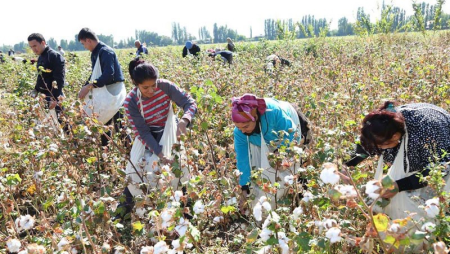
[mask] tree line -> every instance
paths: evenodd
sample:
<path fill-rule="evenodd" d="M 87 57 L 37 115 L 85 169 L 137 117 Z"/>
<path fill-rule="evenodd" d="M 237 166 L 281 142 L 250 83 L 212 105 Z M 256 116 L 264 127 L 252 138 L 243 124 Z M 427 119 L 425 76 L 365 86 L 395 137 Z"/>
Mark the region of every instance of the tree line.
<path fill-rule="evenodd" d="M 99 39 L 107 44 L 116 48 L 130 48 L 134 47 L 134 41 L 139 40 L 149 46 L 183 45 L 186 41 L 194 40 L 201 44 L 208 43 L 224 43 L 228 37 L 235 41 L 256 40 L 263 38 L 270 40 L 304 38 L 322 36 L 371 35 L 369 34 L 414 31 L 420 31 L 446 29 L 450 29 L 450 14 L 442 13 L 442 6 L 446 0 L 438 0 L 435 5 L 423 2 L 421 3 L 413 3 L 414 14 L 408 17 L 405 10 L 391 5 L 387 5 L 383 2 L 379 19 L 373 23 L 370 19 L 370 15 L 366 13 L 362 7 L 358 7 L 356 21 L 352 24 L 347 17 L 343 17 L 338 20 L 338 29 L 329 31 L 329 23 L 326 18 L 321 18 L 317 19 L 314 15 L 306 15 L 296 22 L 292 19 L 284 20 L 265 19 L 264 24 L 264 36 L 253 36 L 251 26 L 250 29 L 250 37 L 247 38 L 236 31 L 224 25 L 219 25 L 214 22 L 212 34 L 205 26 L 198 29 L 198 37 L 188 32 L 185 26 L 182 26 L 178 23 L 173 23 L 172 28 L 171 37 L 144 30 L 136 30 L 135 35 L 123 40 L 115 41 L 113 35 L 98 35 Z M 58 42 L 53 38 L 49 38 L 47 42 L 53 49 L 60 45 L 64 50 L 73 51 L 85 50 L 78 41 L 76 34 L 73 41 L 61 40 Z M 0 48 L 4 53 L 11 49 L 17 52 L 23 51 L 28 47 L 28 43 L 23 41 L 12 46 L 8 45 L 4 45 Z"/>

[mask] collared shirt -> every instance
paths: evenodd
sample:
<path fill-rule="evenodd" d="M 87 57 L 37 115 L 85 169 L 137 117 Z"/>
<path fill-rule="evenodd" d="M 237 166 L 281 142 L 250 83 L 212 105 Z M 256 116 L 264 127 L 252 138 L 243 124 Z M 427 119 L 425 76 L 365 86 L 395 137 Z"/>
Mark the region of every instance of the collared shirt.
<path fill-rule="evenodd" d="M 100 57 L 100 63 L 102 74 L 96 81 L 95 86 L 98 87 L 102 87 L 106 85 L 114 84 L 115 83 L 124 81 L 124 79 L 122 71 L 116 55 L 112 48 L 111 48 L 102 42 L 99 41 L 97 45 L 92 52 L 91 57 L 92 69 L 94 68 L 97 58 Z M 88 84 L 90 80 L 90 77 L 89 79 L 86 84 Z"/>
<path fill-rule="evenodd" d="M 136 54 L 138 56 L 142 54 L 142 53 L 144 54 L 148 54 L 148 49 L 142 45 L 137 49 Z"/>
<path fill-rule="evenodd" d="M 63 56 L 54 50 L 47 46 L 39 57 L 37 62 L 37 66 L 38 74 L 37 81 L 35 86 L 35 90 L 46 95 L 46 100 L 49 101 L 52 99 L 57 100 L 60 95 L 62 95 L 62 89 L 64 85 L 65 77 L 65 60 Z M 53 80 L 57 82 L 57 84 L 54 88 L 52 84 Z"/>

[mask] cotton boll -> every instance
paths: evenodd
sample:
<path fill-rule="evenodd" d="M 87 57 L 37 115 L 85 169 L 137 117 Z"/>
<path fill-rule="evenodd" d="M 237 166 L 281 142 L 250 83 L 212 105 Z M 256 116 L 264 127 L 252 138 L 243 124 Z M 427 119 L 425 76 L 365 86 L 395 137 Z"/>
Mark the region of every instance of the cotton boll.
<path fill-rule="evenodd" d="M 204 213 L 205 211 L 205 207 L 200 199 L 199 201 L 198 199 L 194 205 L 193 209 L 196 215 L 197 214 Z"/>
<path fill-rule="evenodd" d="M 6 243 L 7 246 L 7 250 L 12 253 L 16 253 L 19 252 L 19 251 L 21 247 L 21 242 L 19 240 L 15 239 L 9 239 Z"/>
<path fill-rule="evenodd" d="M 136 212 L 136 214 L 139 218 L 143 218 L 145 217 L 146 209 L 141 207 L 142 208 L 137 208 L 135 214 Z"/>
<path fill-rule="evenodd" d="M 336 185 L 336 190 L 340 192 L 342 194 L 342 198 L 353 198 L 357 197 L 357 193 L 355 189 L 352 185 L 338 185 L 337 187 Z"/>
<path fill-rule="evenodd" d="M 177 232 L 180 237 L 183 237 L 185 234 L 187 230 L 189 225 L 189 221 L 185 220 L 184 218 L 180 218 L 178 225 L 175 227 L 175 231 Z"/>
<path fill-rule="evenodd" d="M 65 238 L 65 237 L 61 239 L 57 246 L 58 246 L 58 250 L 62 250 L 66 248 L 68 245 L 69 247 L 70 242 L 66 239 L 68 238 Z"/>
<path fill-rule="evenodd" d="M 425 207 L 425 211 L 428 217 L 433 218 L 435 218 L 439 213 L 439 207 L 433 204 L 432 205 L 428 205 Z"/>
<path fill-rule="evenodd" d="M 436 225 L 434 223 L 430 222 L 425 222 L 427 223 L 423 224 L 421 230 L 430 233 L 434 232 L 436 229 Z"/>
<path fill-rule="evenodd" d="M 328 229 L 329 229 L 337 225 L 337 224 L 336 220 L 332 219 L 325 219 L 322 224 L 322 226 Z"/>
<path fill-rule="evenodd" d="M 430 199 L 425 202 L 425 203 L 427 206 L 432 205 L 433 205 L 439 206 L 439 199 L 437 198 L 432 198 L 434 199 Z"/>
<path fill-rule="evenodd" d="M 154 247 L 152 246 L 145 246 L 141 249 L 140 254 L 153 254 L 154 252 Z"/>
<path fill-rule="evenodd" d="M 241 173 L 238 169 L 236 169 L 233 171 L 233 175 L 237 177 L 240 177 L 238 176 L 242 175 L 242 171 Z"/>
<path fill-rule="evenodd" d="M 232 206 L 237 204 L 237 199 L 236 197 L 232 197 L 234 198 L 229 198 L 231 199 L 227 200 L 226 205 L 228 206 Z"/>
<path fill-rule="evenodd" d="M 274 233 L 270 230 L 266 228 L 264 228 L 259 235 L 263 241 L 267 241 L 273 234 Z"/>
<path fill-rule="evenodd" d="M 287 175 L 289 176 L 285 176 L 284 179 L 284 183 L 290 185 L 292 185 L 294 181 L 294 176 L 292 175 Z"/>
<path fill-rule="evenodd" d="M 263 202 L 262 204 L 263 208 L 267 211 L 271 211 L 272 210 L 271 205 L 270 203 L 266 201 L 267 202 Z"/>
<path fill-rule="evenodd" d="M 371 181 L 370 181 L 366 184 L 366 188 L 365 192 L 370 198 L 374 199 L 374 200 L 378 198 L 380 194 L 378 193 L 377 193 L 380 189 L 380 185 L 379 181 L 373 180 Z"/>
<path fill-rule="evenodd" d="M 35 221 L 34 217 L 33 217 L 29 215 L 24 215 L 26 216 L 21 216 L 15 220 L 15 222 L 16 226 L 19 231 L 20 232 L 24 230 L 28 230 L 33 228 L 34 226 Z"/>
<path fill-rule="evenodd" d="M 335 243 L 340 241 L 341 239 L 340 233 L 341 233 L 340 229 L 336 227 L 332 227 L 326 232 L 326 236 L 330 241 L 330 243 Z"/>
<path fill-rule="evenodd" d="M 257 203 L 253 209 L 253 216 L 254 216 L 256 221 L 261 221 L 262 219 L 262 207 L 260 203 Z"/>
<path fill-rule="evenodd" d="M 306 204 L 307 203 L 312 200 L 314 199 L 314 195 L 310 192 L 308 191 L 304 193 L 303 195 L 302 202 L 303 200 Z"/>
<path fill-rule="evenodd" d="M 172 219 L 173 213 L 171 210 L 166 209 L 164 210 L 163 210 L 160 216 L 162 220 L 162 226 L 163 228 L 167 228 L 170 224 Z"/>
<path fill-rule="evenodd" d="M 154 251 L 153 253 L 155 254 L 159 254 L 166 253 L 169 249 L 166 243 L 164 242 L 166 241 L 159 241 L 154 247 Z"/>
<path fill-rule="evenodd" d="M 174 196 L 175 197 L 173 197 L 176 202 L 179 202 L 181 197 L 183 197 L 183 192 L 181 191 L 175 191 Z"/>
<path fill-rule="evenodd" d="M 288 243 L 289 239 L 286 236 L 284 232 L 278 232 L 277 237 L 278 235 L 278 243 L 282 251 L 282 254 L 288 254 L 290 253 Z"/>
<path fill-rule="evenodd" d="M 399 224 L 395 223 L 391 224 L 388 230 L 389 231 L 393 233 L 398 233 L 400 231 L 401 227 Z"/>
<path fill-rule="evenodd" d="M 218 223 L 224 220 L 224 217 L 222 216 L 218 216 L 214 217 L 213 221 L 214 223 Z"/>
<path fill-rule="evenodd" d="M 325 163 L 323 166 L 324 169 L 322 171 L 320 175 L 321 180 L 325 183 L 329 183 L 329 184 L 333 185 L 339 182 L 340 176 L 336 173 L 337 169 L 335 165 L 331 163 Z"/>
<path fill-rule="evenodd" d="M 301 216 L 299 215 L 303 214 L 303 209 L 300 207 L 298 207 L 294 209 L 293 212 L 293 216 L 294 220 L 296 220 Z"/>

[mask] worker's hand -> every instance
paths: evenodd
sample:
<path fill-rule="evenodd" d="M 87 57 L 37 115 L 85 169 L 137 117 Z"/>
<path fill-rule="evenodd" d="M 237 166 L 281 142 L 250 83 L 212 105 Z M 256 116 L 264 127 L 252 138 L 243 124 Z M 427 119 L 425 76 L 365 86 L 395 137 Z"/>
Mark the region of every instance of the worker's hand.
<path fill-rule="evenodd" d="M 89 92 L 93 87 L 93 84 L 89 84 L 84 86 L 83 86 L 78 95 L 79 100 L 80 99 L 84 99 Z"/>
<path fill-rule="evenodd" d="M 189 124 L 189 120 L 188 120 L 184 118 L 182 118 L 179 122 L 177 126 L 177 139 L 179 139 L 181 135 L 184 135 L 187 131 L 187 125 Z"/>
<path fill-rule="evenodd" d="M 161 152 L 162 153 L 158 154 L 158 156 L 160 160 L 161 163 L 164 164 L 172 164 L 173 162 L 173 160 L 166 157 L 165 157 L 163 153 Z"/>
<path fill-rule="evenodd" d="M 239 210 L 241 214 L 245 214 L 246 209 L 248 208 L 247 201 L 249 193 L 248 194 L 247 190 L 242 190 L 242 191 L 239 202 Z"/>
<path fill-rule="evenodd" d="M 50 110 L 55 108 L 57 106 L 58 102 L 56 101 L 50 101 L 49 104 L 49 108 Z"/>

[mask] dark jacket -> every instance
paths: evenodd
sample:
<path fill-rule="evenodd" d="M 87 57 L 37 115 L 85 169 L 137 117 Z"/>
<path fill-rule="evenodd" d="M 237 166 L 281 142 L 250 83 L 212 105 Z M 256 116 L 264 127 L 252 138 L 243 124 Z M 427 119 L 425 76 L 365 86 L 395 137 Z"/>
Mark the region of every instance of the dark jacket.
<path fill-rule="evenodd" d="M 199 54 L 201 50 L 199 46 L 195 44 L 194 43 L 191 49 L 189 49 L 190 54 L 193 54 L 194 56 L 198 56 L 198 54 Z M 187 50 L 186 45 L 183 49 L 182 56 L 185 57 L 186 57 L 188 53 Z"/>
<path fill-rule="evenodd" d="M 53 97 L 56 101 L 61 94 L 62 96 L 62 89 L 64 85 L 65 75 L 65 60 L 63 56 L 62 56 L 54 50 L 47 46 L 39 57 L 37 62 L 37 66 L 38 74 L 37 81 L 35 86 L 35 90 L 46 95 L 46 100 L 50 101 Z M 52 82 L 57 81 L 57 86 L 53 87 Z"/>
<path fill-rule="evenodd" d="M 142 54 L 140 53 L 147 54 L 148 54 L 148 49 L 142 45 L 137 49 L 136 54 L 138 56 Z"/>
<path fill-rule="evenodd" d="M 117 57 L 113 49 L 108 46 L 102 42 L 99 42 L 98 44 L 92 52 L 91 57 L 92 69 L 94 69 L 95 64 L 98 57 L 100 57 L 100 63 L 102 74 L 96 81 L 95 86 L 98 87 L 102 87 L 106 85 L 114 84 L 115 83 L 124 81 L 124 77 Z M 91 79 L 90 77 L 86 84 L 88 84 Z"/>

